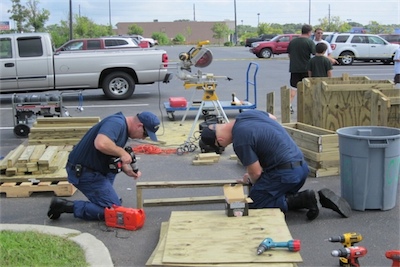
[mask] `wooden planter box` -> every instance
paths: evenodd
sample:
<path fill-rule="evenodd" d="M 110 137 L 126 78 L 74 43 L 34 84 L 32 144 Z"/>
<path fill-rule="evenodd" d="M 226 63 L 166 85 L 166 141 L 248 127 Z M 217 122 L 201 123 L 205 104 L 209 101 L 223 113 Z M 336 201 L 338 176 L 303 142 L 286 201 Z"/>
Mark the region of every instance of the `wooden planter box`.
<path fill-rule="evenodd" d="M 297 122 L 299 123 L 287 123 L 281 124 L 291 136 L 302 151 L 310 169 L 310 176 L 314 177 L 333 176 L 339 175 L 340 166 L 339 153 L 338 136 L 336 132 L 313 126 Z"/>

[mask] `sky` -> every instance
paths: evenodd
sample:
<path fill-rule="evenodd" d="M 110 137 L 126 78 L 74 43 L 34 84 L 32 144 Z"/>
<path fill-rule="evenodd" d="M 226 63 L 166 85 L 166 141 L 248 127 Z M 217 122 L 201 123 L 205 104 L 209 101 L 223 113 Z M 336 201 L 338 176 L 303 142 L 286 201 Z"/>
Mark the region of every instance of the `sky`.
<path fill-rule="evenodd" d="M 321 0 L 193 0 L 38 0 L 40 9 L 50 10 L 50 17 L 46 25 L 59 24 L 61 20 L 69 21 L 69 5 L 71 1 L 73 14 L 85 16 L 98 24 L 109 25 L 110 17 L 113 28 L 119 22 L 150 22 L 156 20 L 160 22 L 170 22 L 181 19 L 201 21 L 214 21 L 235 20 L 235 2 L 236 4 L 236 19 L 237 25 L 249 25 L 255 27 L 260 23 L 276 23 L 280 24 L 293 23 L 309 23 L 313 25 L 319 24 L 319 19 L 331 17 L 339 17 L 341 21 L 356 22 L 366 25 L 371 21 L 376 21 L 380 24 L 400 24 L 400 0 L 333 0 L 329 1 Z M 11 9 L 12 0 L 1 0 L 0 5 L 0 21 L 9 21 L 11 28 L 15 27 L 14 22 L 9 19 L 10 15 L 7 11 Z M 21 4 L 26 4 L 27 0 L 21 0 Z"/>

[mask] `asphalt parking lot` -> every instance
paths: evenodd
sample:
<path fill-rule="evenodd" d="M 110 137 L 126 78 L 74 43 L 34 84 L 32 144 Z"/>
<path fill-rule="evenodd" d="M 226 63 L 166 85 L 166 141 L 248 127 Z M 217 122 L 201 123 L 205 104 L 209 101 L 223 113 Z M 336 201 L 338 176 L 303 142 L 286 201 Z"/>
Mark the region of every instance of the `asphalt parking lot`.
<path fill-rule="evenodd" d="M 331 256 L 331 251 L 343 247 L 338 243 L 329 243 L 327 238 L 349 232 L 361 233 L 364 239 L 358 244 L 368 249 L 367 255 L 359 259 L 360 266 L 391 266 L 393 262 L 385 257 L 386 250 L 400 249 L 400 213 L 399 204 L 400 200 L 398 191 L 395 208 L 386 211 L 380 210 L 353 211 L 351 218 L 342 218 L 336 213 L 330 210 L 321 208 L 319 217 L 313 221 L 307 221 L 303 211 L 289 212 L 286 216 L 286 222 L 293 238 L 302 240 L 302 247 L 300 252 L 304 262 L 298 266 L 339 266 L 339 259 Z M 106 245 L 109 250 L 115 266 L 130 266 L 139 267 L 144 266 L 157 244 L 159 236 L 161 223 L 169 220 L 170 211 L 224 210 L 223 204 L 149 207 L 145 208 L 146 220 L 144 227 L 137 231 L 130 231 L 106 228 L 103 222 L 85 222 L 74 218 L 69 214 L 63 214 L 58 221 L 48 220 L 46 213 L 53 193 L 34 193 L 28 198 L 7 198 L 2 193 L 0 197 L 0 223 L 33 224 L 57 226 L 69 228 L 92 234 Z M 258 60 L 244 48 L 211 48 L 214 56 L 214 62 L 202 71 L 232 77 L 232 81 L 220 79 L 217 91 L 220 99 L 230 100 L 233 91 L 242 99 L 246 92 L 246 69 L 250 61 L 259 64 L 257 79 L 257 109 L 265 110 L 266 105 L 265 94 L 275 90 L 276 96 L 275 104 L 278 120 L 280 115 L 279 88 L 289 83 L 288 60 L 284 55 L 275 57 L 269 60 Z M 84 91 L 83 112 L 76 110 L 79 104 L 77 95 L 67 95 L 64 102 L 72 116 L 98 116 L 102 118 L 115 112 L 121 111 L 126 114 L 134 114 L 143 110 L 152 111 L 167 121 L 168 119 L 162 103 L 172 96 L 183 96 L 190 99 L 194 91 L 184 89 L 181 81 L 175 79 L 169 84 L 157 84 L 137 87 L 132 99 L 115 102 L 106 100 L 100 90 Z M 217 164 L 202 166 L 193 166 L 191 162 L 196 152 L 182 155 L 138 155 L 138 164 L 143 174 L 142 181 L 233 179 L 239 178 L 244 172 L 244 168 L 228 157 L 233 153 L 232 148 L 228 147 Z M 0 156 L 4 156 L 25 140 L 14 136 L 12 130 L 14 125 L 10 95 L 1 95 L 0 146 Z M 393 65 L 384 65 L 378 63 L 356 64 L 347 67 L 334 66 L 334 76 L 339 76 L 343 73 L 348 73 L 353 76 L 367 76 L 373 79 L 393 79 Z M 149 190 L 144 191 L 144 198 L 155 198 L 189 196 L 222 195 L 222 188 L 201 188 L 199 189 L 183 189 Z M 116 191 L 122 196 L 124 206 L 136 208 L 135 181 L 123 174 L 119 174 L 115 184 Z M 303 188 L 317 190 L 327 187 L 340 195 L 340 175 L 317 178 L 309 178 Z M 179 52 L 186 51 L 191 47 L 163 47 L 169 54 L 172 61 L 178 58 Z M 196 112 L 190 112 L 184 123 L 192 124 Z M 85 199 L 81 192 L 76 192 L 69 200 Z M 238 112 L 234 110 L 227 112 L 228 117 L 233 119 Z M 176 112 L 176 120 L 180 120 L 184 112 Z M 290 118 L 296 122 L 296 113 Z M 237 244 L 243 247 L 247 244 Z"/>

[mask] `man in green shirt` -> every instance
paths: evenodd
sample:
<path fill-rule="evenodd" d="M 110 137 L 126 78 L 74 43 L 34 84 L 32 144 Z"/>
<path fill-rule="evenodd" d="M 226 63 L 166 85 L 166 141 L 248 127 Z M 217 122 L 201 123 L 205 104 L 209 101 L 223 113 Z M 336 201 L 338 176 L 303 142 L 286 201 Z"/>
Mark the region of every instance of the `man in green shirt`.
<path fill-rule="evenodd" d="M 315 46 L 314 42 L 310 38 L 312 31 L 312 26 L 307 24 L 302 26 L 302 33 L 299 37 L 292 40 L 289 44 L 288 48 L 288 52 L 290 60 L 289 67 L 289 72 L 291 73 L 290 82 L 292 88 L 290 98 L 291 104 L 297 92 L 297 83 L 301 81 L 304 78 L 308 77 L 307 64 L 311 57 L 311 55 L 316 55 Z M 291 109 L 293 114 L 292 107 Z"/>

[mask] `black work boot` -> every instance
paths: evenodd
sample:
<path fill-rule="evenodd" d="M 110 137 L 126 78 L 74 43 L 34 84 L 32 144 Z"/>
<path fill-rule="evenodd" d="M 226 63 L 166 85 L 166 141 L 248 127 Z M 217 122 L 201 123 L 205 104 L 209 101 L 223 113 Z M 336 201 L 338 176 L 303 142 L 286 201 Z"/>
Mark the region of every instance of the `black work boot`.
<path fill-rule="evenodd" d="M 331 209 L 335 211 L 341 215 L 343 217 L 347 218 L 351 216 L 352 210 L 350 206 L 347 201 L 343 198 L 335 194 L 334 192 L 327 188 L 325 188 L 318 191 L 319 199 L 320 203 L 323 207 Z"/>
<path fill-rule="evenodd" d="M 74 203 L 75 202 L 71 201 L 65 199 L 54 197 L 53 196 L 47 215 L 49 218 L 55 220 L 59 218 L 62 212 L 63 213 L 73 213 Z"/>
<path fill-rule="evenodd" d="M 287 199 L 286 197 L 288 208 L 290 210 L 305 209 L 309 209 L 306 215 L 309 220 L 314 220 L 319 214 L 319 209 L 318 207 L 316 198 L 315 193 L 313 190 L 307 190 L 291 195 L 287 195 Z"/>

